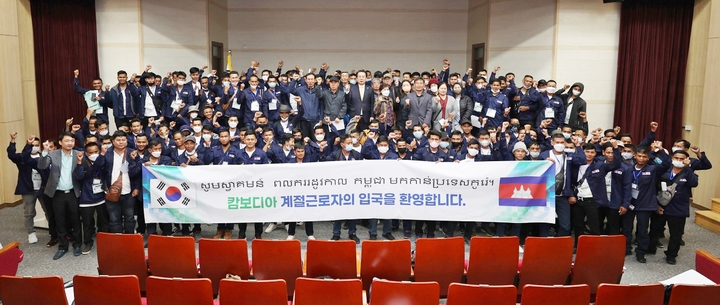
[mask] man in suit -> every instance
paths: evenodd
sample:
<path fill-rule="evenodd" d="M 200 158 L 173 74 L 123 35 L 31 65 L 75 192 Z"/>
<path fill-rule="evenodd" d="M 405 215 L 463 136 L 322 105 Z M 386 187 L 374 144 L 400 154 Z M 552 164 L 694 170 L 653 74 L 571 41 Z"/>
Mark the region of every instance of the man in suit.
<path fill-rule="evenodd" d="M 55 216 L 57 233 L 59 237 L 59 245 L 58 250 L 52 259 L 57 260 L 68 252 L 69 241 L 65 238 L 68 232 L 66 222 L 70 221 L 72 231 L 74 255 L 79 257 L 82 253 L 80 246 L 82 243 L 80 217 L 80 213 L 78 200 L 81 190 L 81 183 L 73 178 L 72 174 L 77 164 L 78 156 L 82 156 L 82 152 L 72 149 L 75 145 L 75 139 L 72 133 L 67 132 L 63 132 L 59 138 L 61 149 L 47 152 L 49 144 L 47 142 L 43 144 L 45 148 L 38 162 L 38 169 L 50 169 L 48 180 L 45 190 L 45 194 L 51 198 Z M 34 136 L 30 137 L 34 140 Z"/>
<path fill-rule="evenodd" d="M 360 72 L 357 76 L 357 84 L 349 84 L 345 87 L 346 95 L 346 102 L 349 108 L 348 113 L 351 118 L 358 118 L 357 126 L 356 129 L 361 131 L 367 129 L 370 123 L 372 114 L 372 107 L 374 104 L 374 93 L 372 88 L 366 81 L 366 75 Z"/>

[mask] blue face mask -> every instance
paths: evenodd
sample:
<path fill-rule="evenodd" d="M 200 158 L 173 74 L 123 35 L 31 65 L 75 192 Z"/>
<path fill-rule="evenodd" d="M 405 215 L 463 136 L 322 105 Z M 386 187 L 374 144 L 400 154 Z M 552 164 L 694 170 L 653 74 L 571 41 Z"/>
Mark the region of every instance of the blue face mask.
<path fill-rule="evenodd" d="M 414 133 L 413 131 L 413 136 L 417 139 L 421 139 L 423 135 L 423 132 L 419 131 L 415 131 Z"/>
<path fill-rule="evenodd" d="M 345 145 L 344 149 L 349 152 L 350 151 L 354 150 L 353 149 L 353 145 L 352 144 L 348 144 L 346 145 Z"/>
<path fill-rule="evenodd" d="M 378 132 L 379 134 L 379 129 L 370 129 L 369 131 L 377 134 Z"/>
<path fill-rule="evenodd" d="M 448 142 L 440 142 L 440 147 L 444 149 L 448 148 L 450 145 L 450 143 Z"/>
<path fill-rule="evenodd" d="M 563 137 L 564 135 L 565 139 L 569 139 L 571 136 L 571 134 L 567 133 L 563 133 Z"/>
<path fill-rule="evenodd" d="M 354 85 L 355 84 L 358 82 L 355 80 L 351 80 L 353 79 L 349 80 L 349 83 Z"/>

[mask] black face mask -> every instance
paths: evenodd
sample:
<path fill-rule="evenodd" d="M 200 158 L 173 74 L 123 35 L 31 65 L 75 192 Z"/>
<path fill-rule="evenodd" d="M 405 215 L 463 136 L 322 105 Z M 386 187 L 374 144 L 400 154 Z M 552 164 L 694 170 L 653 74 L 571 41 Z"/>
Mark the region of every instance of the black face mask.
<path fill-rule="evenodd" d="M 459 148 L 462 144 L 462 142 L 452 142 L 452 147 L 455 148 Z"/>
<path fill-rule="evenodd" d="M 405 153 L 407 152 L 407 148 L 398 148 L 397 151 L 398 149 L 398 153 Z"/>
<path fill-rule="evenodd" d="M 269 125 L 265 124 L 258 124 L 257 126 L 260 128 L 264 129 Z"/>
<path fill-rule="evenodd" d="M 300 137 L 296 137 L 294 138 L 295 142 L 301 142 L 304 140 Z"/>

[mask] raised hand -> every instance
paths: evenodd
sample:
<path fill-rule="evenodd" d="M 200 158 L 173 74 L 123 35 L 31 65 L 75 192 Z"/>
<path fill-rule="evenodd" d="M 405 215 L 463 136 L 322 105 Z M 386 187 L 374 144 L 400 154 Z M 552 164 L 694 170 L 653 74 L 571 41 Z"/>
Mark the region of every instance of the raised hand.
<path fill-rule="evenodd" d="M 74 78 L 78 78 L 79 74 L 79 70 L 77 69 L 76 68 L 73 72 L 74 74 Z"/>

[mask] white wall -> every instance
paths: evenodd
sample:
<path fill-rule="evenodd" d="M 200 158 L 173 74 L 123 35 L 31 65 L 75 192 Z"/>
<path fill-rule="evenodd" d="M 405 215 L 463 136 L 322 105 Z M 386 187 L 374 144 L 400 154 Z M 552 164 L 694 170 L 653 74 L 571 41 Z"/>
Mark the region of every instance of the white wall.
<path fill-rule="evenodd" d="M 319 68 L 324 61 L 333 69 L 348 70 L 357 69 L 384 70 L 389 67 L 406 71 L 422 71 L 434 68 L 441 70 L 443 57 L 450 59 L 453 70 L 464 70 L 467 56 L 467 0 L 445 1 L 424 0 L 402 1 L 369 0 L 361 1 L 339 0 L 334 1 L 318 0 L 286 1 L 276 0 L 259 1 L 228 1 L 229 45 L 233 52 L 233 68 L 246 70 L 251 60 L 261 61 L 261 69 L 275 69 L 279 60 L 285 60 L 285 71 L 297 64 L 306 71 L 313 67 Z"/>
<path fill-rule="evenodd" d="M 489 0 L 469 0 L 468 3 L 467 45 L 467 51 L 466 62 L 467 68 L 472 67 L 472 44 L 487 43 L 488 27 L 489 25 L 488 20 Z"/>

